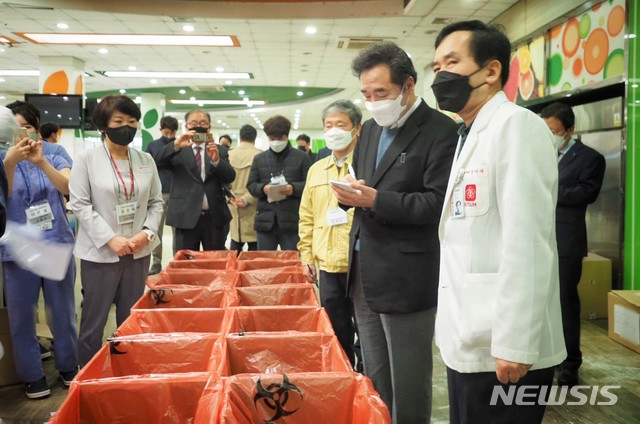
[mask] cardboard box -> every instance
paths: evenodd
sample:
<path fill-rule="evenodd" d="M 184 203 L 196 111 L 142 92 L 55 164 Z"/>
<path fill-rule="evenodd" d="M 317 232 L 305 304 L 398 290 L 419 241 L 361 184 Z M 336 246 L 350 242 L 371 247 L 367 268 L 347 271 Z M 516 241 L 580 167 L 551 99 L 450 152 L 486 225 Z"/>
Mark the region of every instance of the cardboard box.
<path fill-rule="evenodd" d="M 12 343 L 9 328 L 7 308 L 0 308 L 0 343 L 2 343 L 4 351 L 4 356 L 0 360 L 0 386 L 4 386 L 19 383 L 19 381 L 16 375 L 13 354 Z"/>
<path fill-rule="evenodd" d="M 640 353 L 640 290 L 615 290 L 608 293 L 609 321 L 609 337 L 621 344 L 639 353 Z"/>
<path fill-rule="evenodd" d="M 585 320 L 600 319 L 607 318 L 608 312 L 607 295 L 612 288 L 612 264 L 611 260 L 593 253 L 589 253 L 583 260 L 583 266 L 581 278 L 578 287 L 578 291 L 581 303 L 581 319 Z"/>

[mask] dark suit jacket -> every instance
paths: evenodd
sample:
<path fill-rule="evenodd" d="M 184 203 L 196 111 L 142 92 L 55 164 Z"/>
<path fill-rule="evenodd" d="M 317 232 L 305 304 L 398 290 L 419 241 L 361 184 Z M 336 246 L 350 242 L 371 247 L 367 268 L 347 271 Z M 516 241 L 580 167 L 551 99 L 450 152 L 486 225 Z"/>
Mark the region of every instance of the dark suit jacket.
<path fill-rule="evenodd" d="M 450 118 L 431 108 L 419 98 L 421 104 L 408 119 L 394 139 L 376 169 L 375 162 L 382 128 L 371 119 L 365 123 L 354 151 L 353 166 L 358 179 L 364 179 L 366 184 L 378 190 L 375 203 L 371 209 L 356 208 L 350 238 L 350 251 L 353 252 L 355 240 L 360 239 L 360 268 L 365 296 L 370 308 L 376 313 L 412 313 L 436 306 L 439 270 L 439 255 L 438 226 L 448 179 L 458 136 L 457 126 Z M 350 257 L 349 271 L 355 265 Z"/>
<path fill-rule="evenodd" d="M 217 167 L 213 165 L 203 150 L 203 156 L 206 178 L 203 182 L 197 168 L 192 147 L 184 148 L 175 153 L 174 144 L 170 143 L 162 148 L 155 158 L 159 169 L 168 169 L 172 171 L 172 182 L 166 221 L 167 225 L 178 228 L 185 229 L 195 228 L 201 214 L 203 197 L 206 192 L 210 212 L 209 216 L 213 226 L 220 227 L 225 225 L 232 219 L 222 191 L 222 184 L 230 184 L 235 178 L 235 172 L 228 161 L 228 149 L 220 149 L 220 159 Z"/>
<path fill-rule="evenodd" d="M 320 149 L 316 155 L 316 161 L 318 161 L 322 159 L 331 155 L 332 151 L 327 147 L 322 147 L 324 148 Z"/>
<path fill-rule="evenodd" d="M 606 165 L 604 157 L 593 149 L 576 140 L 576 142 L 560 160 L 559 165 L 558 199 L 556 213 L 556 232 L 559 257 L 583 257 L 587 255 L 587 238 L 585 217 L 587 206 L 596 201 L 602 185 Z"/>

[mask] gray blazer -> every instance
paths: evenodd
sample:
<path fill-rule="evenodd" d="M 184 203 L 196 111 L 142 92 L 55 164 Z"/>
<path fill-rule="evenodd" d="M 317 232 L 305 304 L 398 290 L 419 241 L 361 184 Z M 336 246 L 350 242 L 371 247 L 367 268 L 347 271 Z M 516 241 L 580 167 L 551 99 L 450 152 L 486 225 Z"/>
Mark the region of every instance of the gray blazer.
<path fill-rule="evenodd" d="M 114 263 L 119 261 L 119 257 L 107 245 L 108 241 L 118 235 L 128 237 L 141 231 L 145 227 L 157 233 L 163 210 L 163 205 L 160 178 L 154 161 L 150 154 L 128 148 L 134 174 L 137 209 L 133 224 L 117 225 L 115 209 L 118 202 L 116 190 L 118 183 L 106 150 L 102 145 L 98 147 L 81 153 L 74 162 L 70 178 L 70 200 L 69 205 L 78 220 L 79 228 L 74 252 L 78 258 L 99 263 Z M 135 259 L 147 256 L 160 243 L 157 238 L 133 255 Z"/>

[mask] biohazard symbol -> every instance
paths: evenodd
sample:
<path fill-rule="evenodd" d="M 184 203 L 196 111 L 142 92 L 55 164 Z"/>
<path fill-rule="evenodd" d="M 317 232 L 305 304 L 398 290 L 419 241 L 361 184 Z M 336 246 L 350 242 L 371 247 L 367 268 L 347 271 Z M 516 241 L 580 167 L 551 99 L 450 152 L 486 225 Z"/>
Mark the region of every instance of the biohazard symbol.
<path fill-rule="evenodd" d="M 292 410 L 286 409 L 288 403 L 300 404 L 300 402 L 303 398 L 303 395 L 299 388 L 290 382 L 286 374 L 283 374 L 283 380 L 282 384 L 278 383 L 272 383 L 265 388 L 263 387 L 260 377 L 258 380 L 256 386 L 257 393 L 254 396 L 254 404 L 257 410 L 267 411 L 258 404 L 266 406 L 271 411 L 273 411 L 273 416 L 265 421 L 266 424 L 274 424 L 278 419 L 294 414 L 299 408 L 299 406 Z"/>
<path fill-rule="evenodd" d="M 164 298 L 167 294 L 167 290 L 163 289 L 152 289 L 149 293 L 149 297 L 152 302 L 155 302 L 155 305 L 169 303 L 169 300 L 164 300 Z M 171 293 L 174 291 L 170 290 L 168 291 Z"/>

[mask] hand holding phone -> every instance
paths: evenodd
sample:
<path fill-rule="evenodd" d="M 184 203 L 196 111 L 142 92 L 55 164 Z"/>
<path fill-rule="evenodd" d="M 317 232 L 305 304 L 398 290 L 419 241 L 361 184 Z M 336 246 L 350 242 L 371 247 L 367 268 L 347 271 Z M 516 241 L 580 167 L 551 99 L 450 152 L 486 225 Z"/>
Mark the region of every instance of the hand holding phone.
<path fill-rule="evenodd" d="M 16 144 L 22 140 L 29 137 L 28 131 L 26 127 L 20 127 L 17 132 L 14 138 L 14 143 L 16 143 Z"/>
<path fill-rule="evenodd" d="M 331 179 L 330 178 L 329 183 L 336 187 L 338 187 L 346 191 L 353 192 L 358 192 L 358 190 L 353 188 L 349 182 L 340 180 Z"/>

